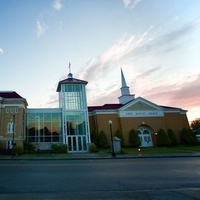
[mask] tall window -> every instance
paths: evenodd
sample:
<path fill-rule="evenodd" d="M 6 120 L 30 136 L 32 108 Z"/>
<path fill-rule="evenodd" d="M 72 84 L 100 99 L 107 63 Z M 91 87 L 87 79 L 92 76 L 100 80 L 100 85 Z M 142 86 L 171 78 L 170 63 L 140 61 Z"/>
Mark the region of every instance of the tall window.
<path fill-rule="evenodd" d="M 7 132 L 8 134 L 12 134 L 13 132 L 14 125 L 13 121 L 10 121 L 7 125 Z"/>

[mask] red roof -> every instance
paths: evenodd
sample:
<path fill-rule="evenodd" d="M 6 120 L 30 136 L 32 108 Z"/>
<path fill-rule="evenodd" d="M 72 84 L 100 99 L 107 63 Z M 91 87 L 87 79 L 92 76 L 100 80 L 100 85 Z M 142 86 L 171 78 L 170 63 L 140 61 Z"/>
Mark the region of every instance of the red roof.
<path fill-rule="evenodd" d="M 97 110 L 107 110 L 114 109 L 118 109 L 124 105 L 122 104 L 105 104 L 102 106 L 88 106 L 88 111 L 91 112 Z"/>
<path fill-rule="evenodd" d="M 78 79 L 72 78 L 69 78 L 59 81 L 57 89 L 57 92 L 61 91 L 60 90 L 61 83 L 62 84 L 85 84 L 85 85 L 89 82 Z"/>
<path fill-rule="evenodd" d="M 0 91 L 0 97 L 5 98 L 24 98 L 22 97 L 17 93 L 14 91 Z"/>

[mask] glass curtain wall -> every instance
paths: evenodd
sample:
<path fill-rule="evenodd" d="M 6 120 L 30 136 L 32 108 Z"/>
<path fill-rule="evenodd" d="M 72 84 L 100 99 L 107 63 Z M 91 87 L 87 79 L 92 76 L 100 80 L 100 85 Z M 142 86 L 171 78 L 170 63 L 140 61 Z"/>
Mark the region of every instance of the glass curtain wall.
<path fill-rule="evenodd" d="M 85 85 L 81 84 L 65 84 L 67 85 L 62 85 L 62 89 L 64 93 L 64 97 L 65 101 L 64 106 L 65 110 L 80 110 L 84 109 L 84 111 L 87 107 L 86 102 L 85 89 Z"/>
<path fill-rule="evenodd" d="M 87 105 L 86 100 L 85 85 L 83 84 L 63 84 L 61 87 L 61 91 L 59 95 L 60 102 L 60 106 L 62 106 L 63 110 L 63 118 L 64 136 L 63 134 L 64 143 L 68 144 L 69 150 L 70 151 L 86 151 L 87 149 L 86 144 L 90 142 L 89 132 L 88 115 Z"/>
<path fill-rule="evenodd" d="M 33 109 L 31 113 L 27 112 L 26 117 L 27 117 L 26 132 L 26 140 L 27 142 L 36 143 L 47 142 L 51 143 L 56 142 L 62 142 L 61 120 L 61 112 L 57 113 L 52 112 L 38 112 L 37 109 L 34 113 Z"/>

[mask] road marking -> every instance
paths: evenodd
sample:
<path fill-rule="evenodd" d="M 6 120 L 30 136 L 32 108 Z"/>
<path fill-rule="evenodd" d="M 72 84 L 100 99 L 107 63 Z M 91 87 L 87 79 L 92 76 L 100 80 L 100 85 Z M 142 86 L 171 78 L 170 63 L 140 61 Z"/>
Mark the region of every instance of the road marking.
<path fill-rule="evenodd" d="M 113 166 L 113 163 L 67 163 L 63 164 L 53 163 L 46 164 L 48 163 L 32 163 L 30 164 L 26 163 L 0 163 L 0 167 L 34 167 L 32 166 L 39 167 L 57 167 L 61 166 L 59 167 L 76 166 Z M 129 163 L 127 162 L 125 163 L 117 163 L 117 165 L 131 165 L 134 163 L 129 162 Z"/>

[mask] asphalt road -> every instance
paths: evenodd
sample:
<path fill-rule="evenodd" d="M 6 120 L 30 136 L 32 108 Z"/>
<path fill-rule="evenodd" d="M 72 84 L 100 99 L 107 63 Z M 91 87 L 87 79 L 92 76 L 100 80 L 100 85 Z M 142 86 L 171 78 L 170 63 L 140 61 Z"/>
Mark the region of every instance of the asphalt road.
<path fill-rule="evenodd" d="M 200 158 L 195 158 L 140 158 L 136 159 L 113 159 L 91 160 L 35 160 L 31 161 L 25 160 L 0 160 L 0 199 L 59 199 L 134 199 L 138 200 L 153 199 L 185 200 L 200 199 Z"/>

